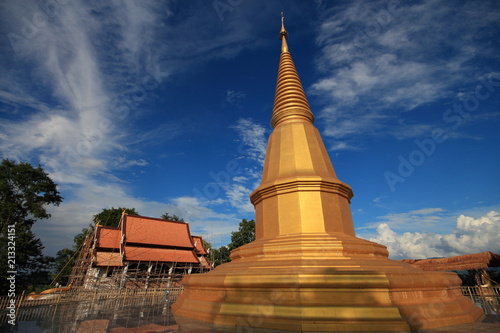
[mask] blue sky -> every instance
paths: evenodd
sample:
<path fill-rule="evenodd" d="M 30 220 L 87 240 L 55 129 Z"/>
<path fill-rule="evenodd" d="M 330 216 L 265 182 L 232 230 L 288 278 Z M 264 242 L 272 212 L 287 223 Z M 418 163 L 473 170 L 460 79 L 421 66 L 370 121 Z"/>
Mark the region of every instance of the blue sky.
<path fill-rule="evenodd" d="M 486 251 L 500 252 L 500 130 L 500 4 L 496 1 L 259 1 L 239 0 L 203 1 L 100 1 L 52 0 L 48 1 L 5 1 L 0 4 L 0 144 L 2 157 L 42 165 L 58 185 L 65 201 L 58 207 L 49 207 L 53 218 L 36 223 L 35 228 L 49 255 L 72 244 L 73 237 L 104 207 L 133 207 L 143 215 L 157 217 L 164 213 L 175 214 L 190 222 L 191 230 L 218 246 L 227 244 L 241 219 L 255 217 L 248 196 L 258 186 L 270 124 L 280 46 L 278 39 L 281 10 L 285 13 L 290 50 L 338 177 L 352 187 L 355 194 L 351 206 L 358 236 L 388 245 L 392 258 L 417 258 L 454 255 Z"/>

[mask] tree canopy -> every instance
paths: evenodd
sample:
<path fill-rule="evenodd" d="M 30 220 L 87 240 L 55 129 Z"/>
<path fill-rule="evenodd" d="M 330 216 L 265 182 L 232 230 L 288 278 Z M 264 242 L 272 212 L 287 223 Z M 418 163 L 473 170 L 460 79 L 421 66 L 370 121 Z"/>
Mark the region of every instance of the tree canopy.
<path fill-rule="evenodd" d="M 210 254 L 210 259 L 215 267 L 230 261 L 230 251 L 228 247 L 226 246 L 221 246 L 221 247 L 213 249 L 212 250 Z"/>
<path fill-rule="evenodd" d="M 109 209 L 103 208 L 101 212 L 93 216 L 93 221 L 98 222 L 100 225 L 105 226 L 117 227 L 118 226 L 122 216 L 123 211 L 124 212 L 129 215 L 140 215 L 134 208 L 121 208 L 123 207 L 115 208 L 113 207 Z"/>
<path fill-rule="evenodd" d="M 28 163 L 22 162 L 18 163 L 8 159 L 3 159 L 0 166 L 0 244 L 6 244 L 0 248 L 0 288 L 3 295 L 9 288 L 6 276 L 8 271 L 17 271 L 16 282 L 17 292 L 24 290 L 33 290 L 37 284 L 47 283 L 50 276 L 50 268 L 53 258 L 42 255 L 43 246 L 41 240 L 35 236 L 31 229 L 34 223 L 40 219 L 47 219 L 51 216 L 47 211 L 47 205 L 53 205 L 58 206 L 63 200 L 58 191 L 56 185 L 40 165 L 36 168 Z M 15 265 L 12 255 L 8 252 L 15 252 Z"/>
<path fill-rule="evenodd" d="M 8 159 L 3 159 L 0 168 L 0 200 L 1 204 L 0 215 L 0 221 L 3 232 L 7 225 L 11 224 L 20 223 L 24 224 L 30 227 L 35 223 L 37 219 L 48 219 L 50 216 L 46 209 L 46 205 L 59 205 L 63 199 L 58 193 L 57 186 L 51 179 L 41 166 L 35 168 L 28 163 L 23 162 L 17 163 Z"/>
<path fill-rule="evenodd" d="M 210 255 L 210 259 L 215 267 L 219 265 L 230 261 L 230 252 L 235 249 L 246 244 L 251 242 L 255 240 L 255 220 L 250 220 L 243 219 L 239 224 L 239 230 L 231 233 L 231 243 L 226 246 L 222 246 L 219 248 L 212 248 Z"/>
<path fill-rule="evenodd" d="M 55 262 L 55 275 L 53 283 L 58 283 L 61 285 L 68 285 L 69 276 L 71 273 L 76 260 L 76 251 L 68 248 L 63 249 L 58 251 L 56 255 Z"/>
<path fill-rule="evenodd" d="M 184 219 L 176 215 L 175 214 L 171 215 L 167 212 L 161 215 L 161 219 L 163 219 L 171 221 L 177 221 L 184 222 Z"/>
<path fill-rule="evenodd" d="M 233 250 L 241 246 L 251 242 L 255 240 L 255 220 L 249 220 L 243 219 L 239 224 L 239 230 L 231 233 L 231 242 L 228 246 L 229 250 Z"/>

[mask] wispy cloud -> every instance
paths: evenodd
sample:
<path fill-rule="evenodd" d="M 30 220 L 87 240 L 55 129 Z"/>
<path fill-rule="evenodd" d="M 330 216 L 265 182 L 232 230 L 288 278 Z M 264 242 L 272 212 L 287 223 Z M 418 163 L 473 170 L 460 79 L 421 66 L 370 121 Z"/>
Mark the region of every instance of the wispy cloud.
<path fill-rule="evenodd" d="M 142 159 L 132 160 L 128 160 L 124 157 L 122 156 L 118 158 L 117 163 L 120 167 L 127 168 L 133 166 L 146 166 L 149 164 L 146 160 Z"/>
<path fill-rule="evenodd" d="M 209 207 L 214 207 L 223 204 L 231 211 L 237 212 L 243 216 L 249 217 L 254 213 L 254 208 L 250 201 L 250 193 L 259 186 L 265 154 L 266 140 L 267 142 L 266 130 L 261 124 L 257 123 L 250 119 L 240 118 L 235 124 L 229 127 L 236 132 L 238 145 L 236 153 L 232 159 L 227 160 L 222 169 L 218 171 L 210 171 L 209 174 L 211 181 L 200 187 L 194 189 L 196 196 Z"/>
<path fill-rule="evenodd" d="M 243 99 L 246 97 L 245 93 L 241 91 L 227 90 L 226 93 L 226 102 L 238 108 L 241 108 L 241 104 Z"/>
<path fill-rule="evenodd" d="M 27 0 L 0 3 L 0 17 L 2 34 L 8 35 L 10 43 L 1 44 L 2 50 L 0 58 L 5 65 L 0 76 L 0 112 L 5 114 L 0 125 L 0 149 L 2 157 L 42 164 L 63 193 L 65 200 L 61 206 L 52 210 L 52 219 L 36 225 L 50 254 L 63 247 L 70 246 L 72 237 L 90 222 L 91 216 L 105 207 L 119 206 L 134 207 L 142 214 L 157 217 L 167 211 L 191 221 L 194 232 L 203 233 L 212 225 L 217 235 L 229 234 L 239 222 L 232 214 L 218 214 L 208 206 L 214 204 L 221 205 L 220 200 L 204 201 L 189 197 L 176 198 L 164 203 L 134 197 L 132 191 L 116 172 L 132 168 L 143 168 L 151 163 L 140 153 L 142 145 L 176 139 L 188 129 L 183 118 L 156 125 L 148 130 L 134 131 L 135 122 L 148 111 L 144 106 L 146 102 L 156 99 L 157 89 L 173 77 L 197 64 L 216 58 L 231 57 L 257 40 L 250 32 L 249 20 L 237 21 L 242 14 L 235 13 L 221 24 L 212 25 L 217 13 L 210 17 L 203 14 L 214 9 L 210 2 L 182 7 L 189 12 L 178 12 L 178 7 L 170 3 L 114 1 L 105 3 L 76 1 L 47 3 Z M 248 205 L 235 188 L 232 195 L 235 205 Z M 253 158 L 259 158 L 259 147 L 251 145 L 249 151 Z M 242 98 L 242 94 L 237 91 L 233 98 Z"/>
<path fill-rule="evenodd" d="M 238 22 L 229 18 L 222 24 L 213 25 L 210 30 L 218 30 L 217 37 L 208 40 L 198 33 L 212 21 L 203 15 L 188 15 L 180 21 L 177 13 L 166 4 L 160 5 L 154 1 L 128 2 L 113 2 L 106 5 L 95 2 L 89 3 L 74 1 L 47 7 L 33 0 L 2 4 L 2 20 L 7 31 L 20 37 L 23 42 L 5 51 L 2 59 L 13 66 L 7 67 L 0 81 L 0 97 L 4 106 L 13 109 L 32 109 L 30 113 L 24 111 L 24 117 L 3 122 L 0 130 L 9 140 L 0 143 L 4 156 L 16 158 L 37 157 L 40 152 L 51 174 L 55 174 L 59 182 L 76 181 L 69 175 L 86 174 L 79 168 L 89 158 L 99 161 L 99 170 L 113 168 L 108 159 L 112 150 L 122 155 L 131 145 L 152 136 L 157 138 L 162 130 L 175 139 L 175 124 L 160 124 L 148 134 L 129 136 L 126 130 L 139 115 L 137 108 L 148 99 L 154 98 L 154 89 L 173 74 L 185 69 L 192 62 L 208 61 L 213 58 L 231 56 L 241 49 L 230 45 L 249 38 L 248 24 L 243 22 L 236 33 L 231 27 Z M 195 12 L 203 12 L 211 4 L 200 4 L 189 9 Z M 31 19 L 43 15 L 47 21 L 40 23 Z M 242 97 L 241 92 L 235 92 L 233 99 Z"/>
<path fill-rule="evenodd" d="M 252 160 L 256 162 L 261 166 L 263 166 L 265 157 L 267 140 L 265 127 L 252 121 L 252 119 L 247 119 L 241 118 L 233 128 L 237 130 L 241 143 L 245 146 L 246 156 Z"/>
<path fill-rule="evenodd" d="M 230 205 L 242 212 L 250 213 L 255 210 L 249 199 L 251 192 L 257 188 L 260 182 L 265 155 L 267 141 L 266 130 L 263 126 L 250 119 L 240 118 L 232 128 L 236 131 L 240 141 L 239 150 L 240 156 L 237 158 L 241 165 L 241 175 L 232 178 L 231 181 L 224 185 L 225 194 Z"/>
<path fill-rule="evenodd" d="M 254 188 L 249 188 L 247 184 L 243 185 L 239 184 L 230 184 L 226 189 L 226 194 L 229 200 L 229 202 L 232 206 L 237 208 L 241 211 L 246 212 L 253 212 L 254 208 L 249 199 L 249 197 Z"/>
<path fill-rule="evenodd" d="M 478 78 L 488 73 L 476 71 L 474 61 L 498 60 L 497 43 L 485 44 L 484 31 L 499 31 L 500 11 L 495 1 L 485 1 L 479 6 L 474 2 L 447 3 L 431 0 L 416 2 L 360 1 L 336 5 L 325 13 L 317 41 L 323 52 L 317 59 L 317 66 L 324 75 L 311 86 L 310 92 L 319 96 L 327 105 L 320 114 L 326 125 L 325 135 L 335 140 L 332 150 L 355 148 L 355 145 L 339 144 L 356 135 L 391 135 L 401 140 L 428 134 L 432 127 L 427 124 L 397 124 L 403 113 L 450 96 L 454 97 L 457 89 L 473 89 Z M 482 70 L 492 71 L 495 67 L 482 66 Z"/>
<path fill-rule="evenodd" d="M 4 156 L 16 156 L 16 152 L 36 157 L 45 164 L 48 170 L 57 182 L 71 182 L 80 183 L 88 181 L 91 173 L 108 171 L 110 166 L 105 157 L 113 150 L 124 150 L 123 135 L 117 132 L 117 126 L 122 119 L 109 106 L 121 91 L 115 91 L 108 72 L 110 61 L 103 56 L 110 56 L 110 52 L 118 53 L 117 48 L 109 47 L 103 50 L 95 46 L 97 32 L 104 35 L 110 19 L 98 20 L 91 10 L 102 11 L 103 8 L 90 8 L 78 1 L 57 5 L 51 15 L 51 20 L 28 35 L 29 39 L 9 61 L 14 65 L 29 67 L 31 71 L 7 71 L 5 80 L 0 88 L 11 104 L 17 103 L 18 107 L 32 107 L 34 112 L 23 119 L 17 119 L 3 124 L 1 130 L 9 136 L 9 142 L 2 142 Z M 22 21 L 23 17 L 34 17 L 37 12 L 40 16 L 45 8 L 38 7 L 35 2 L 24 1 L 17 4 L 11 4 L 4 13 L 12 14 Z M 40 86 L 26 80 L 12 88 L 10 84 L 12 75 L 30 77 L 44 85 Z M 21 35 L 24 28 L 12 24 L 10 28 Z M 124 81 L 122 74 L 115 74 L 111 77 L 117 81 Z M 22 12 L 27 7 L 32 11 Z M 24 96 L 33 96 L 26 100 Z"/>
<path fill-rule="evenodd" d="M 441 208 L 424 208 L 422 209 L 414 210 L 402 213 L 393 213 L 377 218 L 381 221 L 370 223 L 358 229 L 360 230 L 378 228 L 382 223 L 396 229 L 398 229 L 418 226 L 419 228 L 423 228 L 431 226 L 443 220 L 443 214 L 445 210 Z M 380 202 L 381 198 L 376 198 L 373 202 L 376 204 Z"/>

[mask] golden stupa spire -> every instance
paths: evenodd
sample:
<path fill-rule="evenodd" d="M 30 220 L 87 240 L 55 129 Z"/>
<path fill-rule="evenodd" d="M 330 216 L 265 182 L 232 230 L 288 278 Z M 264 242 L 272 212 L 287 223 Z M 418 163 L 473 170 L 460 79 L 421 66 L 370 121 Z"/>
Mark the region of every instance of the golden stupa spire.
<path fill-rule="evenodd" d="M 289 51 L 287 43 L 288 33 L 284 26 L 284 17 L 282 12 L 282 25 L 279 37 L 282 41 L 282 51 L 280 59 L 273 112 L 271 123 L 274 128 L 285 121 L 307 121 L 313 123 L 314 117 L 311 111 L 303 88 Z"/>
<path fill-rule="evenodd" d="M 319 132 L 313 125 L 314 118 L 286 42 L 287 35 L 282 18 L 280 37 L 284 41 L 280 58 L 273 111 L 271 123 L 274 129 L 269 139 L 265 162 L 260 186 L 251 194 L 251 200 L 256 208 L 256 238 L 270 238 L 300 232 L 336 232 L 354 236 L 354 230 L 349 208 L 349 202 L 353 194 L 350 187 L 338 180 Z M 276 200 L 275 204 L 269 205 L 272 200 Z M 283 193 L 294 193 L 288 196 Z"/>
<path fill-rule="evenodd" d="M 248 331 L 255 332 L 282 331 L 287 332 L 406 332 L 476 321 L 484 312 L 460 293 L 460 279 L 453 273 L 421 271 L 401 262 L 390 260 L 385 246 L 356 237 L 349 204 L 353 194 L 351 188 L 337 178 L 319 131 L 314 127 L 312 114 L 286 44 L 287 35 L 282 19 L 281 37 L 282 45 L 272 122 L 274 128 L 269 138 L 261 183 L 250 197 L 255 209 L 255 241 L 231 251 L 231 261 L 219 266 L 207 273 L 186 275 L 183 280 L 184 291 L 171 308 L 183 333 L 213 332 L 217 331 L 232 332 Z"/>

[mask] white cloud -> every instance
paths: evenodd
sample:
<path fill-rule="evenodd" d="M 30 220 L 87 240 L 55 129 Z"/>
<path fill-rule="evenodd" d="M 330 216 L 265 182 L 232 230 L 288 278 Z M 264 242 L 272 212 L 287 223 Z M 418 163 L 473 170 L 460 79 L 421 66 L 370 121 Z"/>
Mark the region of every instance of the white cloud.
<path fill-rule="evenodd" d="M 266 133 L 266 129 L 262 125 L 255 123 L 250 119 L 240 118 L 237 123 L 233 128 L 237 130 L 239 136 L 242 143 L 245 145 L 244 150 L 245 157 L 249 158 L 257 162 L 262 166 L 264 162 L 265 157 L 267 140 Z"/>
<path fill-rule="evenodd" d="M 173 198 L 166 202 L 149 201 L 145 199 L 133 197 L 131 190 L 119 179 L 109 179 L 103 182 L 101 177 L 97 178 L 91 173 L 99 170 L 100 175 L 104 177 L 113 177 L 104 166 L 99 164 L 103 161 L 89 157 L 80 161 L 80 170 L 88 170 L 79 175 L 52 173 L 53 180 L 60 181 L 61 192 L 70 194 L 59 207 L 51 207 L 52 219 L 45 221 L 41 221 L 35 225 L 35 232 L 41 236 L 49 254 L 53 254 L 59 249 L 71 246 L 73 237 L 91 222 L 92 215 L 98 212 L 103 208 L 120 207 L 127 207 L 134 208 L 142 215 L 154 217 L 158 217 L 166 212 L 180 216 L 190 223 L 190 227 L 193 234 L 203 234 L 206 239 L 216 246 L 228 244 L 231 231 L 235 231 L 240 220 L 232 211 L 225 213 L 218 213 L 212 207 L 226 204 L 244 214 L 253 213 L 254 209 L 249 199 L 249 195 L 258 185 L 261 173 L 261 162 L 263 158 L 263 150 L 265 146 L 264 128 L 250 120 L 241 120 L 235 128 L 240 136 L 242 144 L 238 161 L 242 171 L 241 175 L 233 177 L 228 184 L 221 184 L 222 193 L 223 197 L 207 200 L 200 198 L 186 196 Z M 143 159 L 131 160 L 122 155 L 117 157 L 114 163 L 130 166 L 144 166 L 149 163 Z M 51 160 L 44 164 L 50 165 Z"/>
<path fill-rule="evenodd" d="M 370 240 L 387 246 L 390 254 L 390 258 L 399 259 L 406 258 L 415 259 L 452 256 L 489 251 L 496 253 L 500 252 L 500 213 L 495 211 L 491 211 L 485 215 L 476 219 L 461 214 L 457 219 L 455 228 L 450 234 L 439 234 L 428 232 L 407 232 L 399 234 L 392 230 L 390 226 L 386 223 L 381 223 L 377 228 L 377 236 Z M 432 211 L 425 211 L 422 213 L 432 213 Z"/>
<path fill-rule="evenodd" d="M 233 177 L 232 181 L 233 180 L 235 182 L 243 183 L 247 181 L 248 179 L 247 177 L 243 176 L 236 176 L 238 177 Z"/>
<path fill-rule="evenodd" d="M 236 131 L 239 138 L 238 153 L 239 155 L 227 163 L 227 166 L 231 165 L 231 169 L 234 169 L 231 175 L 227 171 L 214 172 L 212 176 L 213 180 L 218 179 L 217 183 L 211 184 L 218 187 L 215 191 L 219 197 L 211 200 L 204 198 L 209 206 L 213 206 L 226 204 L 233 209 L 247 217 L 254 213 L 254 208 L 250 201 L 250 195 L 259 185 L 265 156 L 266 144 L 267 139 L 265 135 L 266 131 L 264 127 L 250 119 L 239 119 L 235 125 L 230 127 Z M 197 192 L 200 196 L 209 196 L 208 193 Z"/>
<path fill-rule="evenodd" d="M 127 160 L 126 157 L 122 156 L 118 158 L 116 163 L 120 166 L 118 167 L 127 168 L 133 166 L 146 166 L 150 164 L 145 160 L 143 159 L 131 160 Z"/>
<path fill-rule="evenodd" d="M 220 205 L 226 202 L 225 200 L 221 198 L 217 198 L 217 199 L 209 201 L 209 205 Z"/>
<path fill-rule="evenodd" d="M 227 183 L 219 184 L 222 188 L 225 202 L 242 213 L 254 213 L 254 208 L 249 197 L 252 191 L 256 189 L 260 182 L 265 155 L 266 145 L 267 139 L 265 135 L 266 131 L 264 127 L 250 119 L 245 119 L 241 118 L 236 122 L 238 123 L 230 128 L 236 129 L 240 142 L 237 152 L 241 155 L 236 158 L 238 167 L 241 171 L 241 174 L 236 175 L 230 179 Z"/>
<path fill-rule="evenodd" d="M 443 215 L 444 209 L 440 208 L 424 208 L 422 209 L 414 210 L 403 213 L 392 213 L 379 217 L 380 221 L 367 224 L 367 225 L 358 229 L 358 230 L 365 229 L 370 229 L 378 227 L 381 224 L 397 229 L 404 228 L 406 229 L 418 226 L 420 228 L 424 227 L 425 228 L 434 227 L 435 225 L 443 220 Z M 378 198 L 373 201 L 377 203 L 381 200 Z"/>
<path fill-rule="evenodd" d="M 409 111 L 426 104 L 438 101 L 446 97 L 453 97 L 453 91 L 459 89 L 473 89 L 479 77 L 487 73 L 478 72 L 473 62 L 485 59 L 499 59 L 495 53 L 495 44 L 484 43 L 484 39 L 493 37 L 483 36 L 485 29 L 499 32 L 500 10 L 494 1 L 488 1 L 479 6 L 472 1 L 455 4 L 430 0 L 419 2 L 392 2 L 381 1 L 359 1 L 336 5 L 325 14 L 316 43 L 323 49 L 317 60 L 317 66 L 324 75 L 310 87 L 310 92 L 319 96 L 328 105 L 318 116 L 325 121 L 326 127 L 324 134 L 336 140 L 332 149 L 339 150 L 356 146 L 344 146 L 339 143 L 356 135 L 391 135 L 399 139 L 403 139 L 427 135 L 431 127 L 427 124 L 406 124 L 404 128 L 398 128 L 394 124 L 404 111 Z"/>
<path fill-rule="evenodd" d="M 110 125 L 112 118 L 117 124 L 115 117 L 107 106 L 116 95 L 104 82 L 106 77 L 103 73 L 102 66 L 106 63 L 99 60 L 100 55 L 93 44 L 93 29 L 99 27 L 104 28 L 106 21 L 92 25 L 93 17 L 85 6 L 77 1 L 62 5 L 56 4 L 57 10 L 45 27 L 34 30 L 34 34 L 15 57 L 9 62 L 32 69 L 24 72 L 8 70 L 1 81 L 2 96 L 11 104 L 21 108 L 30 107 L 37 111 L 14 121 L 5 121 L 0 129 L 9 136 L 9 140 L 1 143 L 3 156 L 24 159 L 29 155 L 35 162 L 44 161 L 47 171 L 59 182 L 79 183 L 90 180 L 88 175 L 107 171 L 109 166 L 105 158 L 111 150 L 125 149 L 121 142 L 122 136 L 117 134 L 114 127 Z M 43 13 L 36 3 L 25 1 L 7 8 L 7 13 L 29 17 L 29 13 Z M 13 75 L 20 77 L 20 83 L 11 86 Z M 27 5 L 32 9 L 22 13 L 18 11 Z M 18 27 L 10 26 L 15 31 L 24 31 Z"/>
<path fill-rule="evenodd" d="M 185 7 L 191 13 L 177 13 L 176 19 L 169 5 L 151 1 L 129 2 L 113 1 L 103 5 L 99 2 L 54 2 L 54 8 L 48 10 L 44 2 L 26 0 L 0 3 L 0 16 L 3 32 L 13 32 L 20 36 L 26 31 L 24 23 L 47 12 L 47 22 L 31 31 L 25 43 L 13 45 L 1 44 L 0 58 L 4 65 L 0 77 L 0 100 L 3 113 L 17 115 L 2 120 L 0 124 L 0 145 L 1 157 L 41 164 L 57 184 L 65 199 L 61 207 L 51 208 L 52 219 L 35 224 L 35 230 L 46 246 L 48 255 L 59 249 L 71 246 L 72 237 L 91 222 L 91 216 L 105 207 L 135 207 L 141 214 L 158 217 L 167 211 L 191 221 L 191 229 L 197 233 L 206 233 L 212 229 L 218 243 L 233 230 L 239 221 L 230 213 L 218 214 L 208 206 L 228 203 L 222 198 L 206 202 L 185 197 L 173 199 L 165 203 L 135 197 L 115 171 L 125 168 L 147 166 L 149 161 L 133 155 L 140 153 L 139 145 L 173 139 L 190 127 L 174 122 L 163 123 L 148 131 L 135 131 L 135 119 L 140 116 L 138 110 L 147 100 L 155 98 L 155 89 L 167 79 L 194 64 L 204 62 L 214 58 L 231 57 L 244 47 L 250 47 L 256 38 L 251 32 L 248 20 L 238 20 L 239 13 L 227 17 L 224 24 L 212 24 L 213 18 L 204 14 L 213 9 L 211 2 Z M 261 158 L 257 139 L 248 145 L 251 158 Z M 243 98 L 242 92 L 234 92 L 232 98 Z M 258 124 L 251 128 L 257 132 Z M 149 111 L 141 108 L 141 114 Z"/>
<path fill-rule="evenodd" d="M 240 108 L 242 100 L 246 97 L 245 93 L 241 91 L 227 90 L 226 93 L 226 102 L 236 107 Z"/>
<path fill-rule="evenodd" d="M 230 204 L 234 207 L 237 207 L 240 211 L 247 212 L 254 212 L 254 207 L 251 203 L 249 199 L 250 194 L 254 189 L 249 188 L 239 184 L 230 184 L 226 189 L 226 194 Z"/>
<path fill-rule="evenodd" d="M 72 246 L 73 237 L 91 222 L 92 216 L 103 208 L 118 207 L 133 207 L 143 215 L 157 217 L 166 212 L 180 216 L 189 222 L 193 233 L 202 234 L 216 246 L 229 243 L 228 235 L 236 229 L 241 216 L 236 217 L 234 212 L 249 218 L 254 211 L 247 195 L 258 186 L 266 148 L 265 127 L 246 119 L 239 120 L 235 128 L 241 141 L 237 159 L 242 170 L 223 191 L 223 197 L 206 200 L 190 197 L 173 198 L 166 202 L 134 197 L 133 191 L 121 177 L 125 168 L 146 166 L 153 162 L 141 155 L 141 145 L 174 139 L 189 128 L 191 121 L 178 120 L 160 124 L 146 131 L 137 131 L 135 120 L 149 110 L 143 106 L 156 97 L 156 85 L 165 85 L 176 75 L 210 60 L 232 57 L 244 49 L 263 44 L 258 31 L 268 29 L 254 20 L 268 20 L 262 13 L 275 13 L 275 8 L 247 2 L 225 16 L 223 24 L 219 23 L 211 2 L 183 7 L 183 12 L 178 11 L 179 7 L 153 1 L 124 2 L 112 1 L 104 5 L 100 2 L 57 2 L 45 25 L 36 30 L 24 45 L 16 45 L 16 51 L 9 45 L 1 44 L 0 58 L 3 64 L 0 76 L 0 113 L 16 116 L 4 118 L 0 124 L 0 150 L 3 156 L 42 165 L 56 183 L 65 199 L 60 207 L 50 207 L 52 219 L 39 221 L 34 228 L 46 247 L 46 253 L 53 256 L 57 250 Z M 32 20 L 34 14 L 43 13 L 47 2 L 23 0 L 0 3 L 0 16 L 3 32 L 22 33 L 24 19 Z M 228 102 L 238 105 L 245 96 L 244 91 L 227 91 Z"/>
<path fill-rule="evenodd" d="M 14 49 L 7 44 L 1 57 L 7 64 L 0 78 L 0 96 L 5 108 L 11 112 L 32 109 L 15 120 L 4 120 L 0 126 L 3 139 L 0 145 L 3 157 L 27 160 L 37 163 L 41 160 L 48 162 L 47 169 L 51 174 L 66 175 L 58 180 L 79 183 L 78 174 L 87 181 L 85 174 L 91 171 L 88 163 L 85 168 L 80 165 L 88 156 L 100 161 L 97 172 L 110 171 L 117 165 L 112 163 L 114 151 L 121 155 L 133 145 L 163 134 L 168 138 L 177 137 L 181 131 L 174 123 L 160 124 L 154 129 L 139 135 L 134 131 L 127 132 L 137 114 L 137 107 L 148 98 L 153 98 L 154 90 L 164 79 L 196 62 L 207 61 L 216 57 L 226 57 L 240 51 L 241 47 L 230 46 L 251 38 L 248 22 L 238 22 L 236 17 L 228 17 L 224 24 L 211 25 L 209 36 L 218 36 L 208 39 L 199 31 L 206 31 L 214 18 L 196 14 L 213 8 L 210 3 L 189 7 L 193 12 L 182 20 L 170 20 L 174 15 L 169 6 L 152 1 L 144 1 L 133 3 L 112 2 L 105 6 L 97 2 L 73 2 L 55 3 L 52 9 L 36 1 L 26 0 L 1 4 L 0 19 L 4 24 L 5 30 L 21 36 L 26 43 Z M 49 15 L 47 22 L 39 23 L 33 22 L 35 15 L 45 15 Z M 27 20 L 34 28 L 29 36 L 22 37 Z M 233 100 L 243 97 L 244 93 L 232 91 Z"/>

